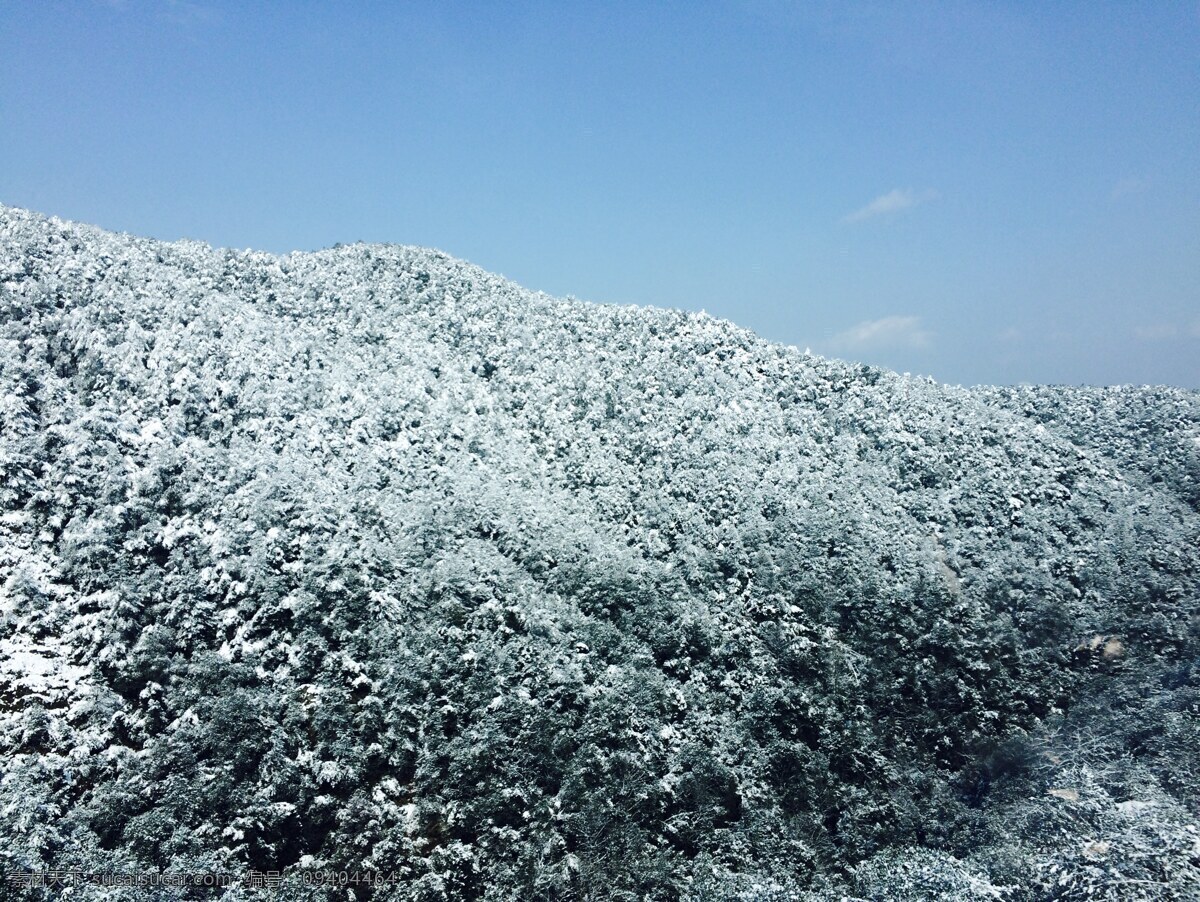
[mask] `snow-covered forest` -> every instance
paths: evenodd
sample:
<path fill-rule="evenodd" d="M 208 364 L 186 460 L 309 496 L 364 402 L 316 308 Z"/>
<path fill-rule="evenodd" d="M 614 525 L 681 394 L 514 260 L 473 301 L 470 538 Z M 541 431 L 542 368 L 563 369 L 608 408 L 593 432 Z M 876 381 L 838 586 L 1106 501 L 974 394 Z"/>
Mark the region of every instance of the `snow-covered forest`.
<path fill-rule="evenodd" d="M 362 244 L 281 256 L 139 239 L 0 206 L 0 869 L 5 874 L 71 868 L 110 873 L 279 871 L 282 889 L 70 887 L 71 899 L 720 900 L 1200 899 L 1200 394 L 1169 388 L 959 388 L 805 354 L 700 314 L 565 301 L 534 293 L 435 250 Z M 383 875 L 377 886 L 305 886 L 304 874 L 332 870 Z M 63 889 L 2 886 L 13 898 L 58 898 Z"/>

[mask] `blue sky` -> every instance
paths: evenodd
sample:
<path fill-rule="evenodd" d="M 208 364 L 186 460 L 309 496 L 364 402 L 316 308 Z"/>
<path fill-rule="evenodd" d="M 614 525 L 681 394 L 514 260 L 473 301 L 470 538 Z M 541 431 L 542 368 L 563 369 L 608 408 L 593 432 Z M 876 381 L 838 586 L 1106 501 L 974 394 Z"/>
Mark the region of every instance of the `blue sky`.
<path fill-rule="evenodd" d="M 359 240 L 431 245 L 539 290 L 591 300 L 705 309 L 778 341 L 952 382 L 1163 383 L 1200 387 L 1200 3 L 798 3 L 770 0 L 718 3 L 339 3 L 134 0 L 5 0 L 0 9 L 0 202 L 139 234 L 285 252 Z"/>

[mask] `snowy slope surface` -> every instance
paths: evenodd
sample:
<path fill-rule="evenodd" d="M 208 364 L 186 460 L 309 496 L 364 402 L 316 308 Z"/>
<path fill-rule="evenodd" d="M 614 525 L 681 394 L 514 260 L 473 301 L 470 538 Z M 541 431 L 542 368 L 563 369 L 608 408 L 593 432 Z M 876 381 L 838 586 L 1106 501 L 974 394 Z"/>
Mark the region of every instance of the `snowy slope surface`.
<path fill-rule="evenodd" d="M 434 250 L 370 244 L 280 256 L 138 239 L 0 206 L 0 868 L 74 867 L 119 873 L 280 870 L 296 884 L 292 898 L 326 898 L 301 878 L 323 867 L 377 873 L 381 887 L 350 886 L 358 899 L 1194 899 L 1200 880 L 1200 396 L 1177 389 L 961 389 L 803 354 L 701 314 L 569 302 L 534 293 Z M 145 891 L 83 885 L 74 898 L 145 898 Z M 268 897 L 253 887 L 227 890 L 225 899 Z"/>

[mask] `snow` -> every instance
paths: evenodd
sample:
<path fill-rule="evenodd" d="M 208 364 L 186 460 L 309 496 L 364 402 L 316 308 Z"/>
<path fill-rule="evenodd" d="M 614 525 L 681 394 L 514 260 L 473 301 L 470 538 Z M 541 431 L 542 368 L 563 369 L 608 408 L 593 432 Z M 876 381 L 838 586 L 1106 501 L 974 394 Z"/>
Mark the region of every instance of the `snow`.
<path fill-rule="evenodd" d="M 1000 884 L 1050 894 L 1042 872 L 1063 876 L 1077 897 L 1098 896 L 1095 853 L 1131 874 L 1194 874 L 1185 766 L 1198 756 L 1181 721 L 1191 687 L 1179 676 L 1195 655 L 1200 525 L 1200 402 L 1182 389 L 958 388 L 802 354 L 705 315 L 555 300 L 422 248 L 360 245 L 281 257 L 131 239 L 0 207 L 0 356 L 0 719 L 0 844 L 24 861 L 50 866 L 48 848 L 118 871 L 151 856 L 146 823 L 170 823 L 174 861 L 249 867 L 274 848 L 287 866 L 395 866 L 422 899 L 471 879 L 495 898 L 570 897 L 581 886 L 631 898 L 804 898 L 817 882 L 856 898 L 989 898 Z M 914 824 L 958 824 L 924 831 L 934 850 L 912 847 Z M 323 824 L 297 841 L 296 823 Z"/>

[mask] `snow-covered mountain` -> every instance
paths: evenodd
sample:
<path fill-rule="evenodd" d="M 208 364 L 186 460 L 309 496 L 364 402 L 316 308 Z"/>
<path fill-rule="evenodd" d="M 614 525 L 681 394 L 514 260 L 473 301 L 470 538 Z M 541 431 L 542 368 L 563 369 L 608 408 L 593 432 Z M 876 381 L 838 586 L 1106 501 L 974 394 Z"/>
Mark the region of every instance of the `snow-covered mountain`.
<path fill-rule="evenodd" d="M 366 244 L 281 256 L 138 239 L 0 206 L 0 762 L 0 866 L 9 876 L 68 866 L 112 874 L 281 872 L 298 899 L 335 892 L 325 869 L 374 875 L 379 885 L 335 887 L 360 899 L 1197 899 L 1200 871 L 1200 395 L 1170 388 L 964 389 L 804 354 L 700 314 L 565 301 L 534 293 L 434 250 Z M 146 898 L 147 891 L 78 880 L 73 898 Z M 270 890 L 241 885 L 223 898 L 268 898 Z M 155 888 L 156 898 L 193 898 L 199 890 Z"/>

